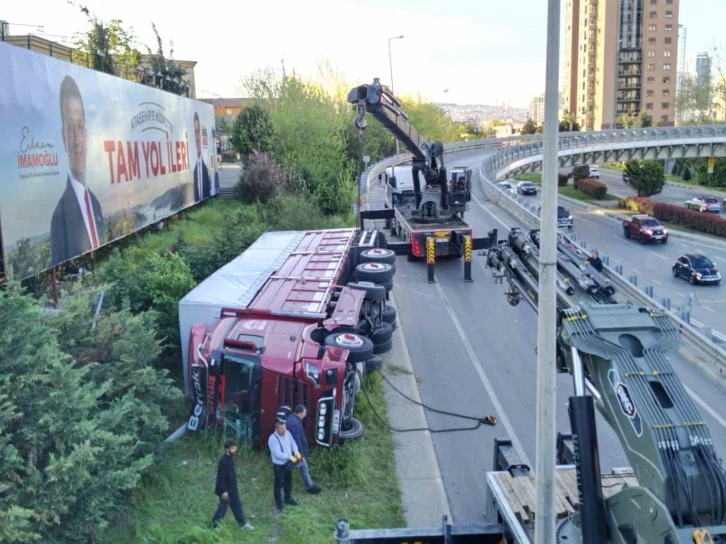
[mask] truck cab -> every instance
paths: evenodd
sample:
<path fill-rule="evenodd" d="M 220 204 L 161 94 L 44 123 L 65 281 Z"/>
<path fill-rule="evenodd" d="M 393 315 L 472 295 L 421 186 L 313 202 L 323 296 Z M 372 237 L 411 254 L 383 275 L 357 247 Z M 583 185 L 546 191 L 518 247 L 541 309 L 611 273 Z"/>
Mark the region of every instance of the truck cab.
<path fill-rule="evenodd" d="M 467 209 L 467 204 L 471 199 L 471 189 L 472 169 L 465 167 L 454 167 L 449 171 L 450 177 L 448 182 L 449 188 L 449 202 L 452 213 L 464 213 Z"/>

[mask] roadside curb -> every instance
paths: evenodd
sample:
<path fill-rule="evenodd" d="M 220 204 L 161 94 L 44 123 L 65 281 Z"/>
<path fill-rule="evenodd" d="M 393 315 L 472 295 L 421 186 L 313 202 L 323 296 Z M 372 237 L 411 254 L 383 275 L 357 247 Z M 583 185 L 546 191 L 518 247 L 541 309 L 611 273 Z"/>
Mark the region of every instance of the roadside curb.
<path fill-rule="evenodd" d="M 446 514 L 453 521 L 430 431 L 422 431 L 403 434 L 392 432 L 395 446 L 396 472 L 400 487 L 401 496 L 407 527 L 434 527 L 440 525 L 442 515 Z M 392 385 L 417 402 L 421 402 L 417 381 L 412 366 L 399 315 L 398 326 L 393 334 L 393 345 L 392 350 L 382 356 L 384 363 L 382 372 Z M 410 428 L 429 427 L 423 408 L 404 398 L 385 383 L 385 396 L 388 408 L 387 412 L 390 426 L 396 428 Z M 392 291 L 390 304 L 396 306 Z"/>
<path fill-rule="evenodd" d="M 726 240 L 688 233 L 674 229 L 669 229 L 669 237 L 689 242 L 705 244 L 721 248 L 726 249 Z M 561 199 L 572 206 L 582 208 L 589 211 L 601 211 L 602 215 L 616 221 L 621 222 L 629 217 L 615 212 L 611 212 L 606 208 L 590 204 L 568 197 L 559 194 L 557 199 Z"/>

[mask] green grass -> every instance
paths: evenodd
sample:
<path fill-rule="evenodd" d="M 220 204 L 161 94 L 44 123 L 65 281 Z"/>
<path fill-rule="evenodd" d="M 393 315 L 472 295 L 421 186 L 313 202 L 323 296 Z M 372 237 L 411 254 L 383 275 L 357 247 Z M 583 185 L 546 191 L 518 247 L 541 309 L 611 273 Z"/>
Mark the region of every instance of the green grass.
<path fill-rule="evenodd" d="M 221 438 L 211 433 L 188 436 L 172 445 L 163 453 L 154 475 L 135 490 L 136 505 L 122 524 L 114 526 L 98 541 L 103 544 L 192 544 L 249 542 L 254 543 L 280 542 L 287 544 L 302 544 L 331 541 L 335 520 L 340 517 L 346 517 L 353 528 L 404 527 L 405 523 L 395 467 L 394 446 L 391 432 L 378 421 L 361 391 L 356 404 L 356 415 L 366 427 L 364 439 L 333 450 L 312 449 L 309 461 L 312 477 L 324 490 L 317 496 L 305 494 L 299 470 L 293 473 L 293 496 L 300 504 L 296 507 L 288 507 L 279 515 L 275 512 L 272 491 L 272 470 L 269 455 L 246 447 L 239 448 L 237 463 L 238 485 L 245 515 L 256 531 L 241 534 L 230 510 L 225 518 L 222 528 L 215 532 L 208 527 L 218 503 L 214 490 L 217 460 L 223 451 Z M 381 377 L 377 374 L 368 374 L 364 380 L 364 388 L 379 415 L 385 418 L 386 408 Z"/>
<path fill-rule="evenodd" d="M 569 185 L 567 186 L 559 186 L 558 188 L 559 194 L 571 198 L 585 202 L 591 202 L 595 200 L 592 197 L 580 191 Z M 541 186 L 541 173 L 528 173 L 516 176 L 512 179 L 519 181 L 527 181 Z M 607 194 L 604 200 L 617 200 L 616 196 L 609 194 Z"/>
<path fill-rule="evenodd" d="M 520 181 L 528 181 L 537 184 L 541 184 L 542 177 L 542 173 L 525 173 L 527 174 L 522 174 L 514 177 L 515 180 Z"/>

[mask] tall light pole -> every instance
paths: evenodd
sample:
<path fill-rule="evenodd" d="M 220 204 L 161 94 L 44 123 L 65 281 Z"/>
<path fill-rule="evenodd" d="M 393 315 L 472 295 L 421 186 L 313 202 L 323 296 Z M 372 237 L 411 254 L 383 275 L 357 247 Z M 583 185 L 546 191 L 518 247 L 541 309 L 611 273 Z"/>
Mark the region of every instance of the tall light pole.
<path fill-rule="evenodd" d="M 556 525 L 555 498 L 556 482 L 555 475 L 556 455 L 556 285 L 557 199 L 559 75 L 560 21 L 560 0 L 548 0 L 545 98 L 543 144 L 541 231 L 541 255 L 539 271 L 540 294 L 538 304 L 537 396 L 536 439 L 536 502 L 537 522 L 535 528 L 535 544 L 554 544 Z"/>
<path fill-rule="evenodd" d="M 399 36 L 388 38 L 389 63 L 390 74 L 391 82 L 391 93 L 395 92 L 394 91 L 393 84 L 392 58 L 391 53 L 391 40 L 402 39 L 405 37 L 402 35 Z M 400 153 L 399 148 L 399 143 L 396 139 L 396 152 L 397 156 Z"/>

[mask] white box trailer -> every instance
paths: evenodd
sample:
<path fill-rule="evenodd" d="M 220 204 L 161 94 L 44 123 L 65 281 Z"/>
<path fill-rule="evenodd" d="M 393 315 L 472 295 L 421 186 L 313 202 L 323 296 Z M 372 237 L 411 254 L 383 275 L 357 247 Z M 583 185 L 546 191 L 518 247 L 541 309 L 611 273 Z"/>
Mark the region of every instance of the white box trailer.
<path fill-rule="evenodd" d="M 209 326 L 218 318 L 223 307 L 244 308 L 251 302 L 270 276 L 281 266 L 304 237 L 305 231 L 278 231 L 265 233 L 238 257 L 216 271 L 193 289 L 179 303 L 179 320 L 184 378 L 184 390 L 187 397 L 191 396 L 187 364 L 190 332 L 192 326 L 203 322 Z"/>

